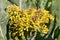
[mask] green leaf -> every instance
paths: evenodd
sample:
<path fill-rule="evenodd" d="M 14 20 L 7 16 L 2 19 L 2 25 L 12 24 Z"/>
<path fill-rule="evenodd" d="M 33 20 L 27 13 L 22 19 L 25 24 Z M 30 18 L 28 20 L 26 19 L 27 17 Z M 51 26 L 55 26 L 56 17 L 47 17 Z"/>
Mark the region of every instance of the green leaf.
<path fill-rule="evenodd" d="M 0 0 L 0 40 L 7 40 L 6 35 L 7 30 L 6 32 L 6 27 L 8 20 L 8 14 L 6 10 L 5 10 L 8 4 L 9 4 L 7 0 Z"/>
<path fill-rule="evenodd" d="M 60 33 L 58 36 L 58 40 L 60 40 Z"/>

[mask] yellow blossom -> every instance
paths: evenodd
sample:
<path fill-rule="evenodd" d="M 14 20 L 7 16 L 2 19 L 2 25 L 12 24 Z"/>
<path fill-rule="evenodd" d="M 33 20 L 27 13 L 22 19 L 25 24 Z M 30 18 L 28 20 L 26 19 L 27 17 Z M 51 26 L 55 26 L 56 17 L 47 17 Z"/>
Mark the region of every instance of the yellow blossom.
<path fill-rule="evenodd" d="M 45 10 L 45 9 L 38 9 L 37 11 L 36 9 L 32 8 L 31 9 L 26 9 L 26 10 L 22 9 L 17 6 L 15 4 L 14 5 L 11 5 L 6 8 L 8 9 L 8 13 L 10 18 L 9 23 L 11 28 L 13 29 L 11 30 L 13 32 L 12 34 L 13 34 L 13 37 L 15 38 L 15 40 L 20 40 L 18 38 L 20 36 L 23 39 L 25 38 L 25 34 L 26 32 L 37 32 L 38 31 L 38 32 L 41 32 L 41 33 L 46 34 L 48 33 L 48 28 L 47 25 L 45 25 L 47 23 L 48 24 L 49 23 L 49 20 L 52 20 L 53 21 L 54 20 L 54 16 L 50 14 L 49 11 Z M 16 35 L 16 37 L 14 37 Z M 27 34 L 27 35 L 29 35 Z M 18 36 L 18 35 L 20 35 Z M 12 30 L 13 30 L 13 31 Z M 16 32 L 17 31 L 17 32 Z"/>
<path fill-rule="evenodd" d="M 43 27 L 42 25 L 42 30 L 41 30 L 43 34 L 47 34 L 48 33 L 48 29 L 46 25 L 44 25 Z"/>

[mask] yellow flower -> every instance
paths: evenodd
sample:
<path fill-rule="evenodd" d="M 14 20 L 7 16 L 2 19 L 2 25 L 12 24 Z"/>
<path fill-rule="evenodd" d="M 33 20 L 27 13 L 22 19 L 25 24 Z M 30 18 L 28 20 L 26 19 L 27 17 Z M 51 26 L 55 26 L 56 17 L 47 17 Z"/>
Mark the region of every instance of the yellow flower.
<path fill-rule="evenodd" d="M 37 11 L 36 9 L 32 8 L 31 9 L 26 9 L 26 10 L 22 9 L 17 6 L 15 4 L 13 5 L 8 6 L 8 13 L 10 18 L 9 23 L 13 31 L 12 31 L 13 33 L 12 34 L 15 34 L 13 36 L 15 36 L 16 35 L 16 37 L 14 37 L 15 38 L 15 40 L 19 40 L 17 35 L 19 35 L 23 39 L 25 38 L 25 34 L 24 33 L 26 33 L 25 31 L 29 32 L 29 31 L 32 32 L 33 31 L 33 32 L 36 32 L 37 31 L 39 32 L 41 31 L 41 33 L 46 34 L 48 33 L 48 28 L 47 25 L 45 25 L 47 23 L 48 24 L 49 23 L 49 20 L 54 20 L 54 16 L 49 13 L 50 12 L 44 9 L 38 9 Z M 15 32 L 14 31 L 17 31 L 17 33 Z M 12 26 L 14 26 L 12 27 Z M 18 33 L 18 34 L 17 34 Z"/>
<path fill-rule="evenodd" d="M 54 16 L 52 15 L 48 15 L 50 16 L 50 20 L 54 20 Z"/>
<path fill-rule="evenodd" d="M 15 40 L 19 40 L 18 37 L 15 37 Z"/>
<path fill-rule="evenodd" d="M 48 33 L 48 29 L 46 25 L 43 25 L 42 28 L 42 30 L 41 30 L 43 34 L 47 34 Z"/>
<path fill-rule="evenodd" d="M 44 17 L 42 17 L 40 22 L 43 23 L 48 23 L 49 22 L 49 18 L 42 16 Z"/>

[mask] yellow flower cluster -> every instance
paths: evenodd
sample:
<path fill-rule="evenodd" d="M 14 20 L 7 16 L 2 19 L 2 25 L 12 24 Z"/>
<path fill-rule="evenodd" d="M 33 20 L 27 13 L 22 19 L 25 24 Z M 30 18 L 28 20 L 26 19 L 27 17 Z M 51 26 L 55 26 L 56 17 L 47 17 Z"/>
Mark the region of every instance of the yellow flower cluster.
<path fill-rule="evenodd" d="M 49 20 L 53 21 L 54 20 L 54 16 L 50 14 L 49 14 L 49 11 L 43 9 L 38 9 L 37 11 L 36 9 L 32 8 L 31 9 L 26 9 L 26 10 L 19 8 L 18 6 L 15 5 L 11 5 L 6 8 L 8 9 L 8 13 L 10 17 L 9 23 L 11 27 L 13 32 L 12 34 L 13 34 L 13 36 L 16 36 L 15 38 L 15 40 L 18 40 L 19 39 L 17 36 L 21 37 L 23 39 L 25 38 L 25 30 L 26 32 L 36 32 L 37 31 L 41 32 L 41 33 L 46 34 L 48 33 L 48 28 L 47 25 L 44 24 L 49 23 Z M 16 36 L 16 35 L 18 35 Z"/>

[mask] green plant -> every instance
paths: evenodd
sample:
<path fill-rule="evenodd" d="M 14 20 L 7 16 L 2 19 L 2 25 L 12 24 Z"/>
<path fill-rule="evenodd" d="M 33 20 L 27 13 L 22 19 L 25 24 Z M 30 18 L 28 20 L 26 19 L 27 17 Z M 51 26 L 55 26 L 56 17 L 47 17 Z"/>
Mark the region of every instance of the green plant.
<path fill-rule="evenodd" d="M 60 18 L 59 17 L 60 16 L 59 12 L 60 13 L 60 5 L 59 5 L 60 4 L 60 0 L 38 0 L 38 1 L 37 0 L 29 0 L 29 2 L 26 2 L 27 0 L 0 0 L 0 28 L 1 28 L 1 35 L 0 35 L 0 40 L 6 40 L 6 36 L 5 35 L 6 35 L 6 25 L 9 26 L 7 25 L 8 16 L 5 15 L 9 15 L 7 14 L 6 7 L 7 7 L 7 5 L 10 5 L 10 4 L 15 4 L 21 7 L 21 8 L 27 9 L 27 8 L 33 8 L 33 7 L 35 8 L 38 9 L 38 8 L 42 8 L 43 9 L 49 10 L 53 15 L 55 15 L 55 19 L 54 22 L 51 22 L 48 25 L 49 26 L 49 33 L 47 35 L 44 36 L 43 35 L 41 36 L 39 33 L 36 35 L 37 36 L 37 39 L 36 40 L 45 40 L 46 39 L 46 40 L 53 40 L 54 39 L 55 40 L 55 39 L 58 39 L 59 40 L 60 37 L 59 35 L 60 35 L 59 31 L 58 33 L 56 33 L 59 30 L 59 27 L 60 27 Z M 9 34 L 7 35 L 7 40 L 9 40 L 9 39 L 12 40 L 12 39 L 10 39 L 10 32 L 9 32 L 9 27 L 7 27 L 7 29 L 8 29 L 7 34 Z M 3 36 L 5 37 L 3 38 Z M 38 2 L 38 1 L 40 1 Z M 3 27 L 5 27 L 3 28 Z M 2 35 L 4 35 L 2 36 Z M 56 36 L 58 36 L 56 37 Z M 36 1 L 37 1 L 37 2 Z M 26 3 L 25 2 L 26 2 Z M 37 3 L 37 4 L 36 3 Z M 5 34 L 4 34 L 5 33 Z M 56 34 L 56 35 L 55 34 Z M 58 35 L 59 34 L 59 35 Z M 42 36 L 43 36 L 43 37 Z M 41 38 L 41 39 L 40 39 Z"/>
<path fill-rule="evenodd" d="M 18 39 L 24 40 L 25 39 L 29 40 L 32 39 L 29 37 L 31 37 L 36 33 L 38 32 L 42 34 L 47 34 L 48 33 L 48 29 L 47 25 L 49 22 L 49 20 L 52 21 L 54 20 L 54 16 L 48 13 L 50 12 L 43 9 L 37 9 L 39 10 L 33 9 L 26 9 L 24 10 L 15 5 L 11 5 L 9 6 L 8 7 L 8 13 L 10 18 L 9 21 L 9 26 L 7 27 L 10 27 L 11 31 L 11 35 L 14 40 L 20 40 Z M 26 39 L 29 38 L 30 38 L 30 39 Z M 35 40 L 35 39 L 34 38 L 34 40 Z"/>

